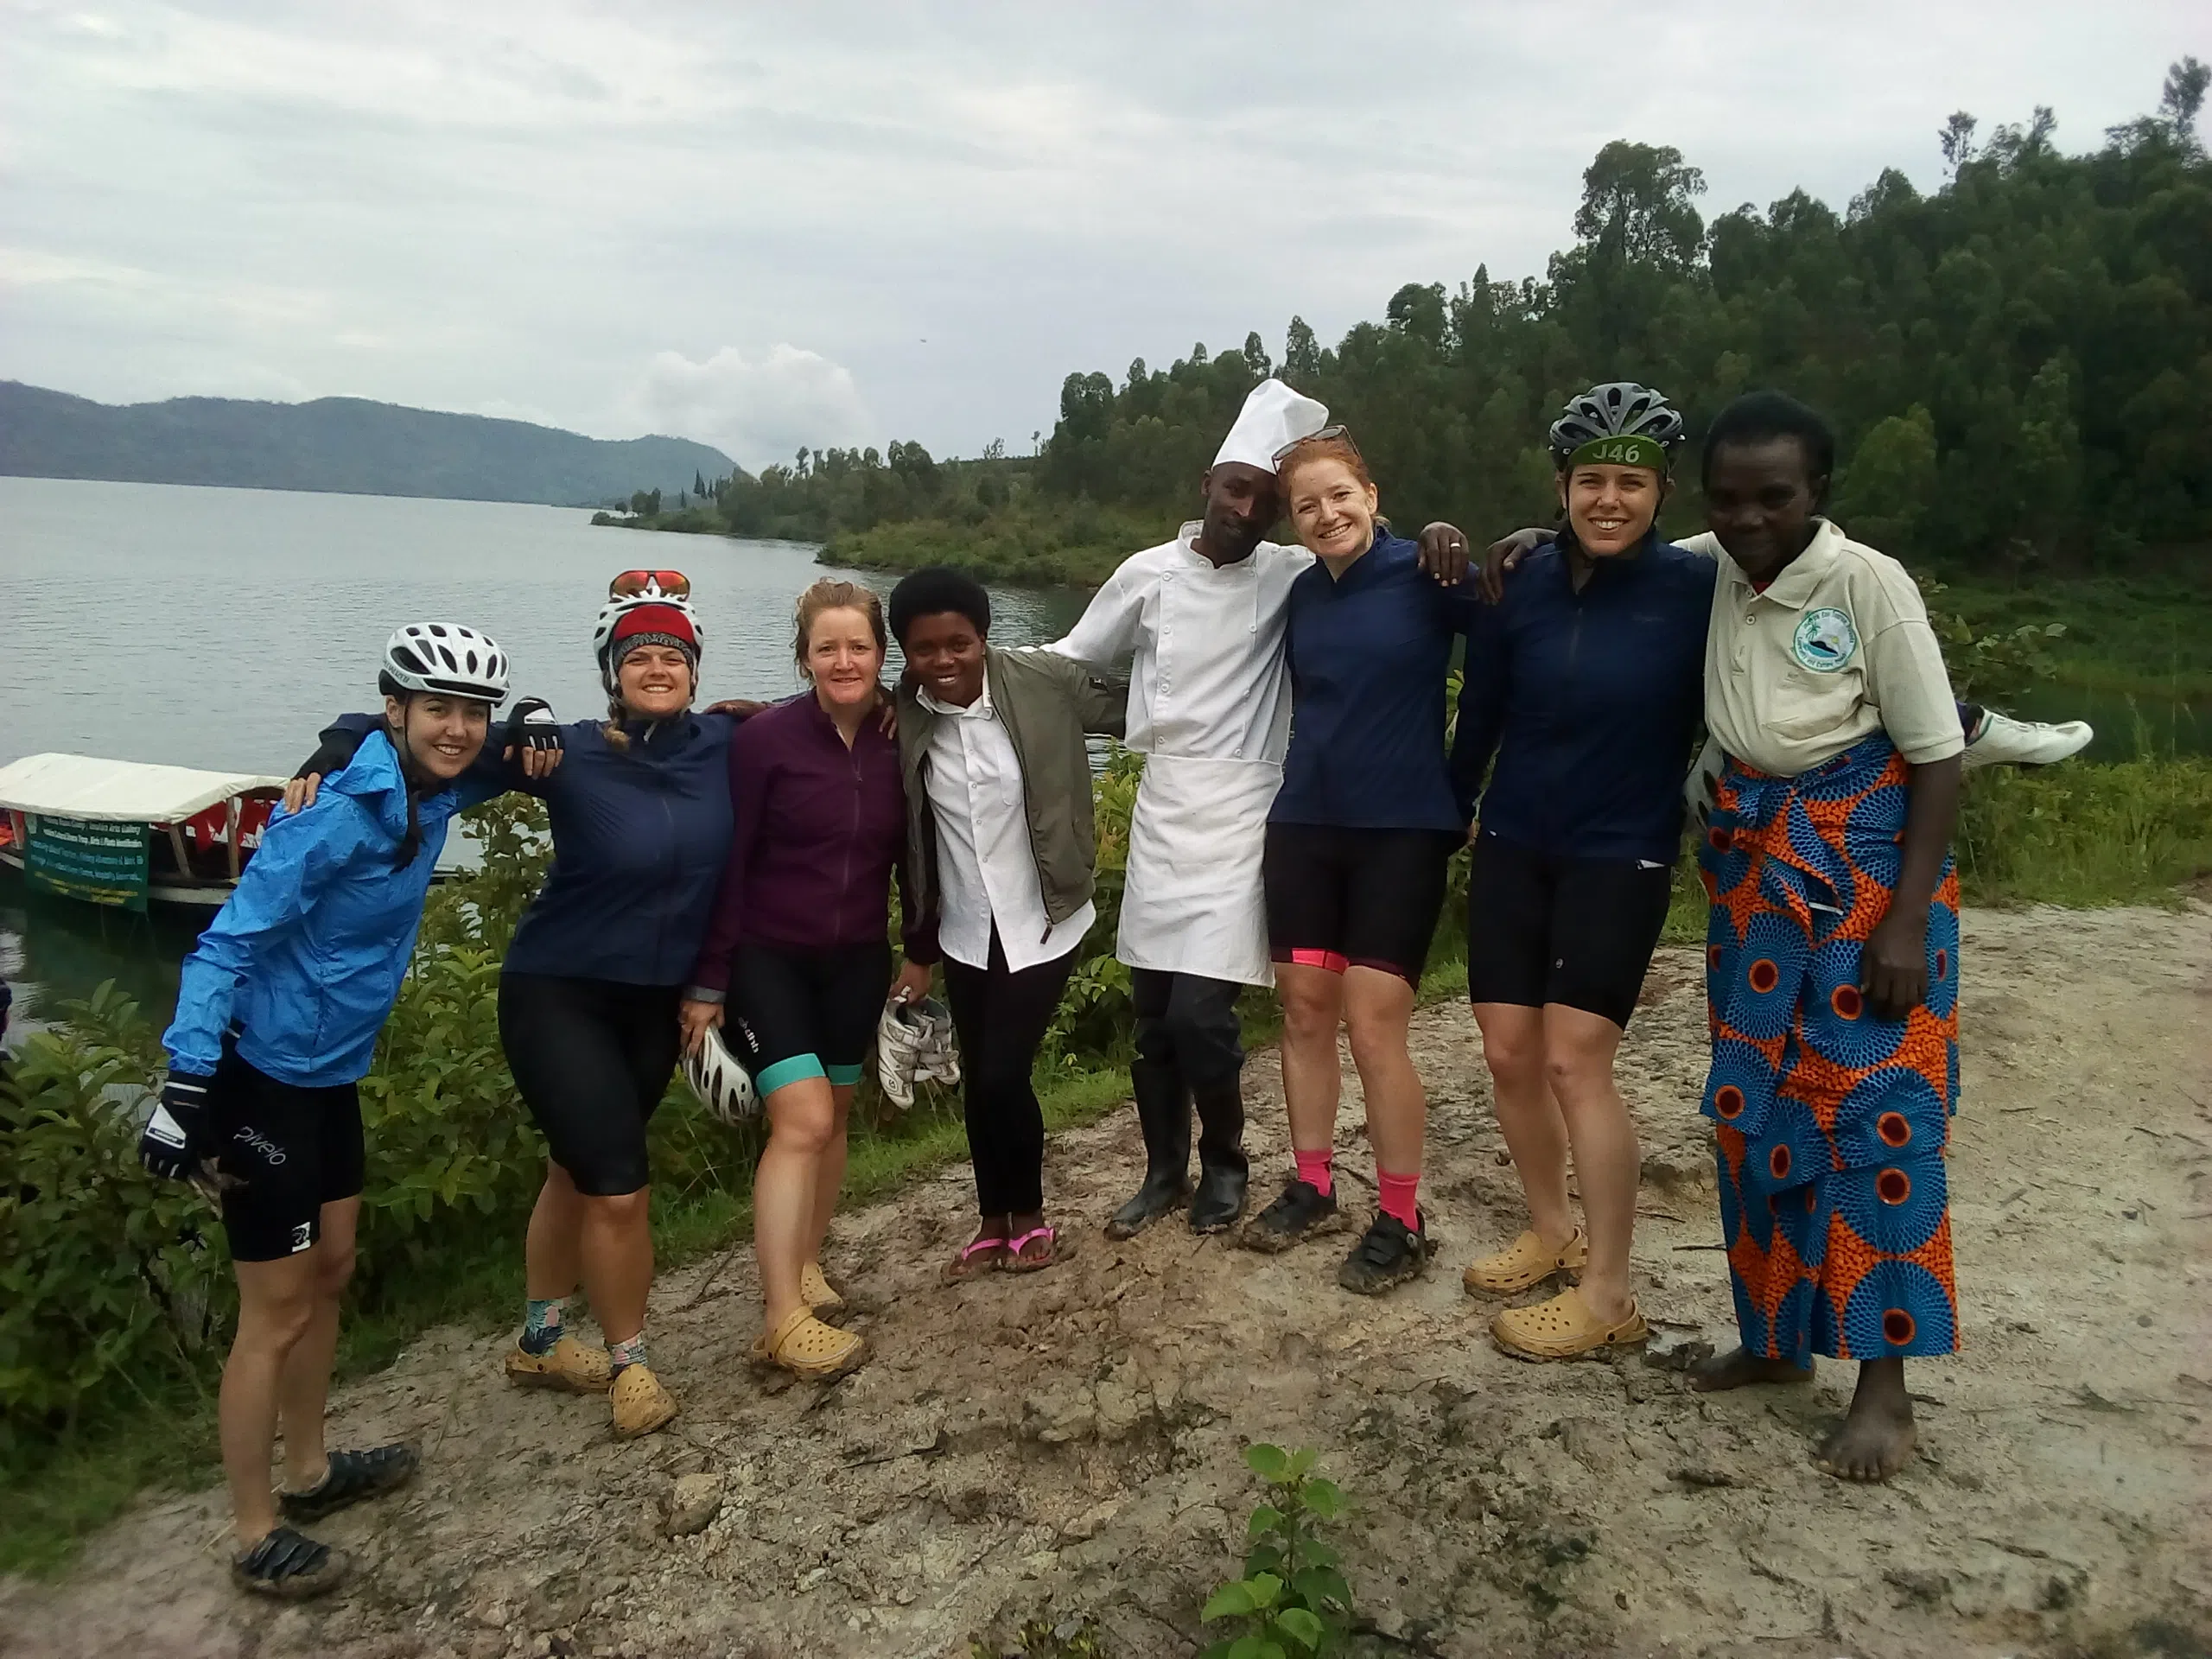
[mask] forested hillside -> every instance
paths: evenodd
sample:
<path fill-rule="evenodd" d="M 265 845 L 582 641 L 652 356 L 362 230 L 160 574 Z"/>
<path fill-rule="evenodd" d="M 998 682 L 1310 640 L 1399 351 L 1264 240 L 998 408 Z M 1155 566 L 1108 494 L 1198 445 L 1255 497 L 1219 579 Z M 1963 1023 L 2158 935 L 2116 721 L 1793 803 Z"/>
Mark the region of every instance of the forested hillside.
<path fill-rule="evenodd" d="M 661 435 L 612 442 L 523 422 L 416 409 L 353 398 L 327 398 L 296 404 L 199 397 L 119 407 L 20 383 L 0 381 L 0 474 L 578 505 L 626 499 L 639 489 L 677 490 L 705 474 L 731 468 L 729 458 L 709 446 Z"/>
<path fill-rule="evenodd" d="M 1778 385 L 1828 412 L 1842 439 L 1836 515 L 1860 536 L 1938 569 L 2136 571 L 2212 536 L 2212 174 L 2196 130 L 2208 71 L 2190 58 L 2171 72 L 2154 113 L 2107 132 L 2092 150 L 2066 153 L 2050 109 L 1986 134 L 1962 112 L 1939 136 L 1948 178 L 1931 195 L 1889 169 L 1840 210 L 1802 193 L 1704 218 L 1701 172 L 1672 148 L 1608 143 L 1586 170 L 1573 246 L 1553 256 L 1542 278 L 1408 284 L 1331 348 L 1294 317 L 1277 356 L 1256 332 L 1237 349 L 1065 378 L 1058 425 L 1035 460 L 937 463 L 917 445 L 815 455 L 722 485 L 703 511 L 649 520 L 672 527 L 827 537 L 832 559 L 897 567 L 945 557 L 1004 579 L 1095 581 L 1117 556 L 1160 538 L 1194 509 L 1197 480 L 1248 387 L 1271 371 L 1326 401 L 1371 458 L 1389 513 L 1408 524 L 1441 515 L 1490 530 L 1548 513 L 1552 496 L 1541 435 L 1567 395 L 1597 379 L 1631 378 L 1658 385 L 1682 404 L 1695 430 L 1738 391 Z M 1694 478 L 1672 505 L 1670 522 L 1696 522 Z"/>

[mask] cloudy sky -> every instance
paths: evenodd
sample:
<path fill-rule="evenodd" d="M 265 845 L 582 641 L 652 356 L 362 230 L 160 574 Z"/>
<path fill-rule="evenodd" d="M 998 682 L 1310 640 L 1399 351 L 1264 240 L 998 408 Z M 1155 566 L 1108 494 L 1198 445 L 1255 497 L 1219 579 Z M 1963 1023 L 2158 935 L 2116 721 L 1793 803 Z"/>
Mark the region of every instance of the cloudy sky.
<path fill-rule="evenodd" d="M 1803 186 L 1840 207 L 1885 165 L 1937 184 L 1936 128 L 1961 107 L 1993 125 L 2053 105 L 2069 149 L 2154 105 L 2166 64 L 2186 51 L 2212 59 L 2212 16 L 2198 0 L 1792 6 L 1733 0 L 1594 8 L 1392 0 L 1388 3 L 823 3 L 416 0 L 177 5 L 0 0 L 0 375 L 122 403 L 193 392 L 293 400 L 336 393 L 543 421 L 609 437 L 658 429 L 712 442 L 753 467 L 809 446 L 918 438 L 941 454 L 1050 429 L 1064 373 L 1236 344 L 1254 327 L 1276 349 L 1294 312 L 1332 340 L 1405 283 L 1536 274 L 1568 235 L 1582 168 L 1613 137 L 1675 145 L 1708 177 L 1707 215 Z"/>

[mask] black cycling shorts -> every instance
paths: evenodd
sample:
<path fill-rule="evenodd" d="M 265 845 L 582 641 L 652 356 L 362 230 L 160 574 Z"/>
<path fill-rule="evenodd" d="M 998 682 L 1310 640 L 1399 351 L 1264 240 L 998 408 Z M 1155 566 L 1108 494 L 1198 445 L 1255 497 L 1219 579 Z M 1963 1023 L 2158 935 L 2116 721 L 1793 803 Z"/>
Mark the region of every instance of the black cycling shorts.
<path fill-rule="evenodd" d="M 512 1073 L 556 1162 L 582 1194 L 611 1197 L 635 1192 L 650 1183 L 646 1126 L 666 1091 L 681 1052 L 680 988 L 508 971 L 499 978 L 499 1020 L 501 1039 Z"/>
<path fill-rule="evenodd" d="M 723 1033 L 733 1053 L 753 1076 L 756 1090 L 764 1100 L 788 1084 L 813 1077 L 823 1077 L 835 1087 L 857 1084 L 881 1017 L 893 973 L 888 939 L 861 944 L 804 949 L 750 943 L 739 945 L 732 957 Z"/>
<path fill-rule="evenodd" d="M 1470 1001 L 1540 1007 L 1554 1002 L 1598 1014 L 1626 1028 L 1669 909 L 1672 867 L 1631 860 L 1579 860 L 1552 856 L 1484 832 L 1475 842 L 1470 872 L 1467 966 Z"/>
<path fill-rule="evenodd" d="M 1338 973 L 1357 965 L 1396 974 L 1418 987 L 1446 893 L 1447 861 L 1464 838 L 1456 831 L 1394 829 L 1363 829 L 1271 823 L 1267 826 L 1263 874 L 1270 951 L 1274 961 L 1322 966 Z"/>
<path fill-rule="evenodd" d="M 357 1084 L 300 1086 L 276 1080 L 239 1058 L 227 1040 L 207 1096 L 208 1127 L 219 1171 L 243 1184 L 226 1187 L 222 1198 L 222 1216 L 233 1261 L 252 1262 L 281 1260 L 307 1249 L 321 1240 L 320 1211 L 327 1204 L 359 1197 L 365 1186 L 365 1146 Z"/>

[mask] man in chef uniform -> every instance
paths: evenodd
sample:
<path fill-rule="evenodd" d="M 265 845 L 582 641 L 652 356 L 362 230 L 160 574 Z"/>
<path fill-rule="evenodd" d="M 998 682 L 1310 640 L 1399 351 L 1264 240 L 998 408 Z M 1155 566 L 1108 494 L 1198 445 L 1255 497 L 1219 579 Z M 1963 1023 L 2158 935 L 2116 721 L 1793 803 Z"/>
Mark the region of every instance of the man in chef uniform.
<path fill-rule="evenodd" d="M 1050 649 L 1101 671 L 1133 657 L 1126 741 L 1147 758 L 1132 819 L 1116 955 L 1132 971 L 1136 1054 L 1130 1074 L 1148 1159 L 1144 1185 L 1108 1222 L 1109 1236 L 1128 1237 L 1189 1199 L 1189 1225 L 1199 1234 L 1225 1230 L 1243 1213 L 1247 1180 L 1241 1080 L 1243 1055 L 1236 1003 L 1243 986 L 1273 983 L 1261 874 L 1267 817 L 1281 777 L 1291 716 L 1291 688 L 1283 650 L 1289 588 L 1313 556 L 1263 538 L 1280 514 L 1274 457 L 1325 423 L 1325 406 L 1269 378 L 1252 391 L 1204 480 L 1205 513 L 1169 542 L 1128 557 L 1099 591 L 1073 632 Z M 1193 1195 L 1188 1169 L 1192 1104 L 1198 1116 L 1200 1179 Z"/>

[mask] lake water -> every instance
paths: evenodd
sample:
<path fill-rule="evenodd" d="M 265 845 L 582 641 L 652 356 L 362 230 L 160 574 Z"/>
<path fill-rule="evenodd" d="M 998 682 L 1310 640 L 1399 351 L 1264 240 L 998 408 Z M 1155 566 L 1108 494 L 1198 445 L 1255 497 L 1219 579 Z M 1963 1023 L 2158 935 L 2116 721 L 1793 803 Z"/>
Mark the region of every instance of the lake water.
<path fill-rule="evenodd" d="M 0 764 L 47 750 L 289 776 L 332 713 L 376 707 L 375 670 L 385 639 L 404 620 L 448 619 L 491 632 L 509 652 L 518 688 L 548 698 L 563 718 L 588 717 L 605 707 L 588 639 L 609 576 L 626 567 L 673 566 L 690 575 L 706 637 L 702 688 L 706 696 L 776 698 L 795 690 L 791 611 L 798 593 L 822 575 L 845 574 L 887 593 L 893 577 L 817 566 L 811 545 L 652 534 L 591 525 L 586 512 L 532 505 L 0 477 Z M 0 970 L 16 987 L 17 1016 L 26 1023 L 111 977 L 164 1018 L 197 924 L 157 906 L 150 918 L 27 893 L 20 875 L 0 871 Z M 994 591 L 994 639 L 1009 645 L 1056 637 L 1080 613 L 1082 597 L 1069 592 Z"/>

